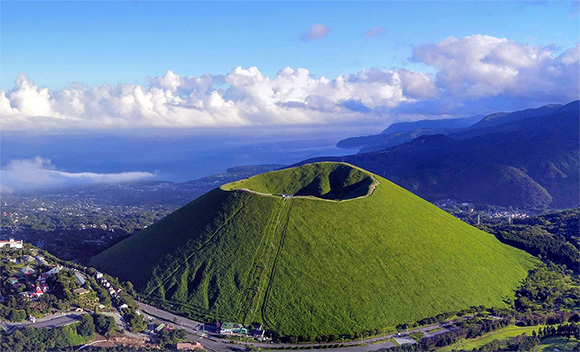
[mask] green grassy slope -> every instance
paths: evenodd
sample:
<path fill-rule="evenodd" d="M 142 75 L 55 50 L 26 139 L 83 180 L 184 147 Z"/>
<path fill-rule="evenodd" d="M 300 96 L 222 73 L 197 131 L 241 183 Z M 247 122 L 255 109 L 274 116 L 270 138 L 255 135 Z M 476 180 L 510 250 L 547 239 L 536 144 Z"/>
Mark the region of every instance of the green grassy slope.
<path fill-rule="evenodd" d="M 392 183 L 346 164 L 323 163 L 264 174 L 217 189 L 198 199 L 147 229 L 95 257 L 91 264 L 119 277 L 133 281 L 141 293 L 172 304 L 193 315 L 247 323 L 257 321 L 284 335 L 310 336 L 340 334 L 382 328 L 476 305 L 502 306 L 504 297 L 513 297 L 515 288 L 534 264 L 532 257 L 521 251 L 502 244 L 493 236 L 469 226 Z M 245 188 L 262 193 L 284 193 L 308 195 L 289 199 L 239 190 Z M 376 179 L 381 182 L 368 197 L 369 191 Z"/>
<path fill-rule="evenodd" d="M 342 200 L 350 199 L 366 195 L 374 181 L 371 175 L 365 171 L 344 163 L 322 163 L 310 164 L 295 168 L 270 172 L 221 186 L 226 190 L 250 189 L 257 192 L 269 194 L 290 194 L 300 196 L 312 196 L 325 199 Z"/>

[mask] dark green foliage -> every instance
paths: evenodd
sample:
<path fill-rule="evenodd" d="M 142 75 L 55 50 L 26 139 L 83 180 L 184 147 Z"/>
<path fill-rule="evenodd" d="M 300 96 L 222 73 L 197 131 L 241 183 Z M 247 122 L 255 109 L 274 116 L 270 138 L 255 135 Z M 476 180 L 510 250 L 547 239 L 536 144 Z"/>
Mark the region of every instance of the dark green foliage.
<path fill-rule="evenodd" d="M 326 163 L 268 173 L 225 186 L 199 198 L 148 228 L 93 258 L 92 264 L 123 279 L 132 281 L 142 298 L 176 312 L 203 319 L 247 323 L 258 321 L 284 338 L 300 340 L 327 340 L 333 336 L 366 336 L 376 334 L 388 327 L 479 305 L 506 307 L 503 298 L 510 296 L 536 262 L 530 255 L 501 243 L 494 237 L 470 226 L 386 180 L 376 177 L 380 183 L 370 196 L 357 198 L 352 196 L 368 194 L 374 176 L 362 170 L 338 163 Z M 289 199 L 244 191 L 245 187 L 260 192 L 303 194 Z"/>
<path fill-rule="evenodd" d="M 177 329 L 171 330 L 163 329 L 159 334 L 159 343 L 161 347 L 169 348 L 172 345 L 185 340 L 187 335 L 186 331 L 181 329 Z"/>
<path fill-rule="evenodd" d="M 79 287 L 76 281 L 75 276 L 73 272 L 69 270 L 62 270 L 56 274 L 51 276 L 47 279 L 47 283 L 51 290 L 51 294 L 55 295 L 59 299 L 69 301 L 73 299 L 73 290 Z"/>
<path fill-rule="evenodd" d="M 138 332 L 143 331 L 147 328 L 146 323 L 142 315 L 137 314 L 133 312 L 129 312 L 131 313 L 124 314 L 123 317 L 124 318 L 126 323 L 128 324 L 130 331 L 135 333 Z"/>
<path fill-rule="evenodd" d="M 492 352 L 499 351 L 500 349 L 501 344 L 500 343 L 497 339 L 494 339 L 492 342 L 488 343 L 481 347 L 480 347 L 478 351 L 481 352 Z"/>
<path fill-rule="evenodd" d="M 72 351 L 92 338 L 92 336 L 83 337 L 77 333 L 79 323 L 55 328 L 46 328 L 36 329 L 30 326 L 26 328 L 17 330 L 10 334 L 4 331 L 0 331 L 0 350 L 4 351 L 19 352 L 23 351 L 27 352 L 62 351 Z"/>
<path fill-rule="evenodd" d="M 94 314 L 93 316 L 95 331 L 100 334 L 108 338 L 117 330 L 117 325 L 113 317 L 100 314 Z"/>
<path fill-rule="evenodd" d="M 481 225 L 483 230 L 494 234 L 503 242 L 524 250 L 535 255 L 539 255 L 543 258 L 548 259 L 565 264 L 570 268 L 574 270 L 580 270 L 580 224 L 579 226 L 580 212 L 579 208 L 536 216 L 524 219 L 515 219 L 512 225 L 502 223 Z"/>
<path fill-rule="evenodd" d="M 77 333 L 81 336 L 86 338 L 89 337 L 93 337 L 94 335 L 95 330 L 95 326 L 92 315 L 87 314 L 82 314 L 84 315 L 81 315 L 79 324 L 77 326 Z"/>
<path fill-rule="evenodd" d="M 531 271 L 516 294 L 515 307 L 521 311 L 529 309 L 534 310 L 545 310 L 557 307 L 572 309 L 578 309 L 580 304 L 580 280 L 566 271 L 563 267 L 552 264 L 543 264 Z"/>

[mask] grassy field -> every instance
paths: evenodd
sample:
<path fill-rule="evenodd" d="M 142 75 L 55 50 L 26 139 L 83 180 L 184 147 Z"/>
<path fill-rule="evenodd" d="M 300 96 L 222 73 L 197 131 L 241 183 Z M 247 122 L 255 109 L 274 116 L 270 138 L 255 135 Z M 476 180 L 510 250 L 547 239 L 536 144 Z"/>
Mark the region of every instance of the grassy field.
<path fill-rule="evenodd" d="M 95 257 L 91 264 L 121 278 L 131 280 L 142 294 L 171 304 L 185 312 L 206 318 L 247 323 L 256 321 L 281 334 L 314 338 L 318 335 L 334 335 L 378 329 L 476 305 L 503 306 L 503 297 L 513 297 L 515 288 L 536 263 L 530 255 L 501 243 L 493 236 L 468 225 L 390 182 L 359 169 L 338 163 L 323 163 L 264 174 L 217 189 L 197 199 L 155 224 Z M 262 193 L 310 196 L 285 199 L 239 190 L 250 189 Z M 367 198 L 376 178 L 380 183 Z"/>
<path fill-rule="evenodd" d="M 529 336 L 531 336 L 533 331 L 539 332 L 537 331 L 544 326 L 526 326 L 522 327 L 514 326 L 509 326 L 504 328 L 474 339 L 467 340 L 444 347 L 438 350 L 442 352 L 447 351 L 462 351 L 460 350 L 470 351 L 475 348 L 479 348 L 484 345 L 496 339 L 499 341 L 503 341 L 508 338 L 517 336 L 525 333 Z"/>
<path fill-rule="evenodd" d="M 573 351 L 576 346 L 580 345 L 580 341 L 573 338 L 568 338 L 559 336 L 545 338 L 541 340 L 542 343 L 535 352 L 553 352 L 558 350 L 562 352 L 569 351 Z"/>

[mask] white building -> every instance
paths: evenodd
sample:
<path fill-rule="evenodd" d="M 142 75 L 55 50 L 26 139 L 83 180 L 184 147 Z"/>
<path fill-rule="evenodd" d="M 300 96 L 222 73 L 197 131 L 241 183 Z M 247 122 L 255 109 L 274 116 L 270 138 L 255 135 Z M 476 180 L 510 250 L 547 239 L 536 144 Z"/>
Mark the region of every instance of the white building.
<path fill-rule="evenodd" d="M 16 248 L 20 249 L 23 248 L 23 242 L 22 240 L 18 241 L 15 241 L 15 240 L 11 238 L 9 241 L 0 241 L 0 248 L 7 246 L 10 248 Z"/>

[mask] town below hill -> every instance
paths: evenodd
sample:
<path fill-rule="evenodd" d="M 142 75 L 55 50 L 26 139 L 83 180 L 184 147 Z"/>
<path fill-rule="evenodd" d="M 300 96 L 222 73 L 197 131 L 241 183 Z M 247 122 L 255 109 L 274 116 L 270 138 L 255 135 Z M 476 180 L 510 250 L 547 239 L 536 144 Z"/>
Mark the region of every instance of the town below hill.
<path fill-rule="evenodd" d="M 225 173 L 216 174 L 183 183 L 161 182 L 143 182 L 123 184 L 99 185 L 22 194 L 3 194 L 1 202 L 0 225 L 0 238 L 6 239 L 13 237 L 47 250 L 63 259 L 86 264 L 91 257 L 123 239 L 149 226 L 180 207 L 209 191 L 224 184 L 282 167 L 282 165 L 259 165 L 255 166 L 240 166 L 228 169 Z"/>

